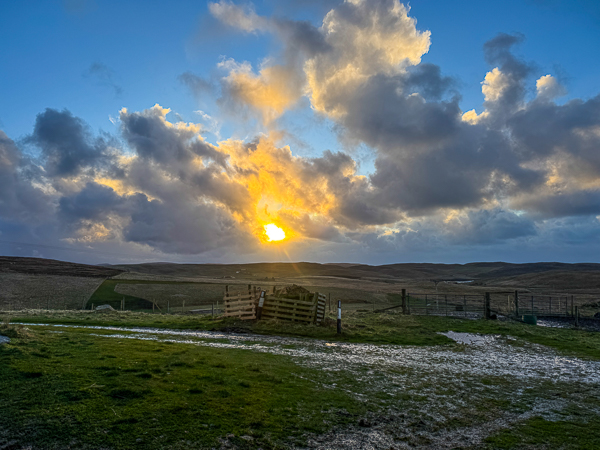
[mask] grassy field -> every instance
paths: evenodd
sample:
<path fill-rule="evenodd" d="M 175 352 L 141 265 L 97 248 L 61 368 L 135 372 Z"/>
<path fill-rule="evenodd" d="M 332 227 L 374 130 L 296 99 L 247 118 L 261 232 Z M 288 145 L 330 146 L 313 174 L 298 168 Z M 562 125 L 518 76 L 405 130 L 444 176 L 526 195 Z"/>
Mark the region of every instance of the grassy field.
<path fill-rule="evenodd" d="M 31 337 L 0 349 L 0 387 L 3 405 L 0 414 L 0 443 L 19 442 L 18 449 L 28 445 L 43 449 L 62 448 L 208 448 L 219 445 L 219 439 L 228 439 L 238 448 L 285 448 L 284 443 L 300 443 L 303 432 L 323 432 L 327 427 L 341 425 L 366 409 L 340 391 L 320 391 L 313 381 L 319 377 L 316 372 L 298 367 L 289 359 L 239 350 L 216 351 L 211 349 L 164 343 L 120 342 L 98 338 L 82 332 L 57 334 L 41 328 Z"/>
<path fill-rule="evenodd" d="M 88 298 L 95 292 L 102 282 L 102 278 L 75 276 L 40 275 L 17 273 L 0 272 L 0 309 L 81 309 Z"/>
<path fill-rule="evenodd" d="M 186 266 L 190 279 L 173 277 L 182 275 L 179 265 L 159 265 L 165 273 L 154 280 L 155 264 L 142 276 L 126 273 L 100 283 L 99 279 L 6 272 L 0 280 L 15 301 L 11 311 L 0 313 L 0 334 L 12 338 L 10 343 L 0 345 L 0 449 L 72 449 L 303 448 L 392 448 L 403 447 L 509 449 L 600 448 L 600 334 L 574 329 L 545 328 L 505 321 L 487 321 L 435 316 L 409 316 L 375 310 L 400 303 L 400 289 L 431 295 L 474 293 L 474 306 L 486 291 L 492 291 L 492 301 L 510 308 L 510 284 L 467 286 L 432 282 L 433 269 L 466 276 L 471 267 L 411 267 L 422 275 L 414 282 L 397 278 L 407 267 L 388 267 L 390 273 L 367 267 L 354 268 L 350 277 L 344 267 L 304 264 L 281 267 L 265 265 L 250 273 L 250 267 Z M 332 303 L 343 300 L 343 334 L 337 335 L 335 316 L 329 310 L 321 326 L 272 321 L 248 321 L 179 313 L 185 299 L 187 309 L 208 306 L 222 297 L 225 283 L 240 291 L 248 283 L 280 286 L 295 283 L 331 296 Z M 554 289 L 555 273 L 543 278 L 520 274 L 521 267 L 480 266 L 477 271 L 502 270 L 505 277 L 521 278 L 530 284 L 539 279 Z M 459 344 L 439 333 L 451 331 L 493 336 L 480 347 Z M 109 304 L 118 310 L 124 297 L 127 311 L 104 313 L 90 311 L 91 305 Z M 151 313 L 151 299 L 164 308 L 168 299 L 174 314 Z M 72 311 L 14 311 L 15 307 L 68 309 Z M 101 327 L 148 327 L 156 330 L 89 328 L 85 325 Z M 232 276 L 226 279 L 198 278 L 208 270 L 212 276 Z M 214 331 L 219 333 L 194 335 L 184 330 Z M 49 299 L 52 304 L 40 305 L 39 299 Z M 88 311 L 80 310 L 86 297 Z M 81 267 L 82 274 L 93 269 Z"/>
<path fill-rule="evenodd" d="M 116 309 L 120 309 L 121 301 L 124 297 L 126 310 L 139 311 L 152 309 L 152 300 L 156 301 L 161 308 L 166 310 L 168 301 L 171 308 L 176 311 L 180 311 L 185 299 L 185 311 L 199 307 L 210 307 L 213 303 L 221 302 L 225 291 L 226 282 L 222 283 L 201 282 L 127 279 L 121 277 L 117 279 L 108 279 L 103 282 L 87 301 L 86 308 L 90 310 L 92 305 L 108 304 Z M 399 301 L 399 296 L 383 293 L 375 293 L 348 288 L 313 286 L 305 286 L 312 292 L 318 291 L 330 295 L 333 303 L 340 299 L 346 309 L 373 309 L 389 306 Z M 238 283 L 230 286 L 232 293 L 246 289 L 247 283 L 242 285 Z M 273 285 L 269 284 L 263 287 L 271 289 Z"/>
<path fill-rule="evenodd" d="M 192 290 L 195 295 L 189 303 L 194 305 L 203 304 L 215 298 L 224 291 L 224 285 L 210 283 L 192 282 L 141 280 L 113 279 L 106 279 L 91 296 L 87 303 L 86 308 L 91 309 L 92 304 L 96 306 L 107 303 L 116 309 L 120 309 L 121 301 L 125 298 L 125 306 L 127 310 L 147 310 L 152 309 L 151 300 L 155 300 L 162 307 L 166 307 L 167 303 L 166 299 L 174 294 L 189 294 Z M 172 298 L 174 305 L 181 302 L 181 299 Z"/>
<path fill-rule="evenodd" d="M 392 370 L 383 384 L 377 384 L 377 373 L 369 381 L 343 370 L 327 371 L 301 363 L 291 356 L 257 352 L 245 349 L 128 339 L 128 331 L 121 332 L 121 338 L 107 337 L 115 331 L 74 328 L 8 325 L 7 321 L 35 323 L 232 331 L 321 339 L 333 343 L 400 344 L 408 348 L 443 349 L 461 353 L 465 348 L 437 332 L 452 331 L 514 336 L 515 351 L 528 342 L 549 346 L 568 356 L 600 361 L 600 334 L 576 330 L 543 328 L 516 323 L 362 312 L 345 313 L 343 335 L 337 336 L 332 315 L 320 327 L 270 321 L 246 322 L 220 318 L 123 312 L 103 313 L 83 311 L 6 315 L 0 333 L 14 338 L 10 344 L 0 346 L 0 390 L 3 404 L 0 413 L 0 447 L 44 449 L 73 448 L 248 448 L 318 447 L 319 437 L 350 430 L 354 439 L 374 424 L 405 433 L 396 439 L 414 446 L 436 444 L 424 436 L 467 433 L 507 416 L 522 414 L 541 402 L 565 401 L 569 406 L 557 411 L 553 420 L 533 414 L 515 426 L 494 431 L 475 447 L 489 449 L 532 448 L 600 448 L 600 397 L 595 388 L 547 382 L 527 384 L 501 376 L 466 377 L 430 380 L 424 373 Z M 394 380 L 397 375 L 421 383 L 419 392 Z M 433 418 L 446 413 L 445 398 L 458 409 L 440 423 Z"/>

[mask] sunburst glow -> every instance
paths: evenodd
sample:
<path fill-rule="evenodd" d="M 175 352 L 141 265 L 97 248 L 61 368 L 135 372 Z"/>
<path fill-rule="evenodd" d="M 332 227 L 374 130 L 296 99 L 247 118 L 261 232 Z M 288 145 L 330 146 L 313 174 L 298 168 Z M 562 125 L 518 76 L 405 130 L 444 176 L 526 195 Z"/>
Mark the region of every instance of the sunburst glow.
<path fill-rule="evenodd" d="M 280 241 L 286 238 L 285 231 L 274 224 L 269 224 L 264 226 L 265 232 L 268 238 L 269 243 L 270 242 L 275 241 Z"/>

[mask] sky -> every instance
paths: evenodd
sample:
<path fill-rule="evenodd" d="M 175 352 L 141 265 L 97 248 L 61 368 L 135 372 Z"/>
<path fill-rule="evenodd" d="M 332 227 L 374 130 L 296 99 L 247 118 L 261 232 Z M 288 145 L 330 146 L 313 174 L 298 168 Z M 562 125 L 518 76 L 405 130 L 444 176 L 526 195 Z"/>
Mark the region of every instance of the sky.
<path fill-rule="evenodd" d="M 275 261 L 350 262 L 360 263 L 509 261 L 600 262 L 600 57 L 600 3 L 580 0 L 509 0 L 501 2 L 423 0 L 404 3 L 395 0 L 149 1 L 56 0 L 44 2 L 1 2 L 0 12 L 0 254 L 41 257 L 89 263 L 126 263 L 156 261 L 219 263 Z"/>

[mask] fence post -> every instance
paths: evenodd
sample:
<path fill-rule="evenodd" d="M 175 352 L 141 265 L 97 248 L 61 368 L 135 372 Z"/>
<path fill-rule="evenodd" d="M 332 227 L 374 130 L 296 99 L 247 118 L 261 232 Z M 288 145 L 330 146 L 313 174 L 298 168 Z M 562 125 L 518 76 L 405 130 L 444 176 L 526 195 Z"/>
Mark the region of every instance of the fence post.
<path fill-rule="evenodd" d="M 534 310 L 534 296 L 531 296 L 531 315 L 535 315 Z"/>
<path fill-rule="evenodd" d="M 518 317 L 519 315 L 519 301 L 518 292 L 516 289 L 514 295 L 515 312 L 515 316 Z"/>
<path fill-rule="evenodd" d="M 257 320 L 261 318 L 263 306 L 264 306 L 265 297 L 266 291 L 262 290 L 260 296 L 256 313 L 256 318 Z"/>
<path fill-rule="evenodd" d="M 402 292 L 401 297 L 402 311 L 403 315 L 405 315 L 407 314 L 406 295 L 406 289 L 402 289 L 401 292 Z"/>
<path fill-rule="evenodd" d="M 341 300 L 338 300 L 338 308 L 337 327 L 337 334 L 341 334 L 342 330 L 341 325 Z"/>
<path fill-rule="evenodd" d="M 579 327 L 579 310 L 578 306 L 576 306 L 574 307 L 575 319 L 575 326 L 578 327 Z"/>
<path fill-rule="evenodd" d="M 490 305 L 490 293 L 486 291 L 484 299 L 485 303 L 484 310 L 484 318 L 487 320 L 489 320 L 491 316 Z"/>
<path fill-rule="evenodd" d="M 571 315 L 574 315 L 574 297 L 572 294 L 571 299 Z"/>

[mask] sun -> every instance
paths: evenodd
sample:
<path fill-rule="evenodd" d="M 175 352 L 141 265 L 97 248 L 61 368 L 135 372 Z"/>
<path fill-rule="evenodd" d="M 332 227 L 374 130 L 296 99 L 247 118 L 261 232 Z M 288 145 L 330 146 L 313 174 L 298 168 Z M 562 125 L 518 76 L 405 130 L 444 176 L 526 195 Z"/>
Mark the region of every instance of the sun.
<path fill-rule="evenodd" d="M 270 242 L 275 241 L 280 241 L 286 238 L 285 231 L 274 224 L 267 224 L 269 225 L 264 225 L 265 233 L 267 235 L 269 243 Z"/>

